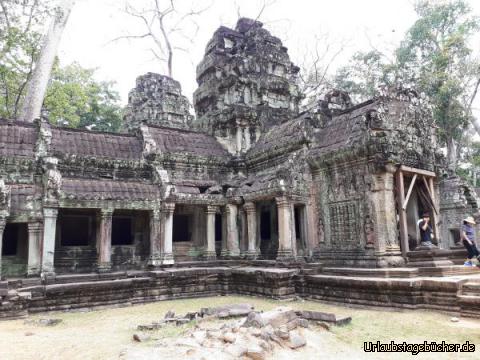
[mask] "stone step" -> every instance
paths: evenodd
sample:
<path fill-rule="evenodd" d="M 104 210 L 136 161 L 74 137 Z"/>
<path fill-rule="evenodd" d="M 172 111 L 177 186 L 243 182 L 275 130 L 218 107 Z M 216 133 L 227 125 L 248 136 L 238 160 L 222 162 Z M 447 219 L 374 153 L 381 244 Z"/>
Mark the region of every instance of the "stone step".
<path fill-rule="evenodd" d="M 414 268 L 352 268 L 330 267 L 326 267 L 321 270 L 320 274 L 325 275 L 347 276 L 362 277 L 369 277 L 392 278 L 410 278 L 418 276 L 418 269 Z"/>
<path fill-rule="evenodd" d="M 463 275 L 480 274 L 480 268 L 474 267 L 466 267 L 462 265 L 447 265 L 449 266 L 429 267 L 422 267 L 384 268 L 351 268 L 329 267 L 322 268 L 321 274 L 329 275 L 346 276 L 370 277 L 391 278 L 410 278 L 422 276 L 435 277 L 440 277 L 458 275 Z"/>
<path fill-rule="evenodd" d="M 473 295 L 480 296 L 480 282 L 472 281 L 468 281 L 462 285 L 462 289 L 461 291 L 462 295 Z"/>

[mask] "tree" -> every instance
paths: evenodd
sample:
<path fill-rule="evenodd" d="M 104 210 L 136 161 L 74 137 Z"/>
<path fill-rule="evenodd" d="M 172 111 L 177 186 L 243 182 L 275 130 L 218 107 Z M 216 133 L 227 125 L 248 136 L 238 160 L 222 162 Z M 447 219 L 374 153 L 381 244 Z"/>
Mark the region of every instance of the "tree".
<path fill-rule="evenodd" d="M 20 1 L 4 0 L 0 0 L 0 117 L 15 119 L 18 118 L 23 101 L 26 85 L 29 79 L 39 52 L 40 47 L 41 33 L 43 24 L 48 18 L 50 10 L 49 1 L 29 0 Z"/>
<path fill-rule="evenodd" d="M 336 59 L 344 50 L 347 42 L 343 40 L 333 40 L 328 33 L 319 33 L 315 34 L 314 41 L 302 47 L 305 49 L 303 57 L 300 61 L 299 83 L 300 91 L 306 96 L 301 104 L 302 110 L 308 110 L 314 107 L 325 93 L 332 88 L 332 81 L 330 71 Z"/>
<path fill-rule="evenodd" d="M 50 26 L 43 40 L 43 44 L 40 51 L 30 78 L 27 83 L 27 89 L 21 112 L 20 118 L 27 122 L 32 122 L 40 116 L 41 110 L 47 87 L 48 82 L 58 49 L 61 37 L 72 9 L 76 0 L 61 0 L 55 9 Z"/>
<path fill-rule="evenodd" d="M 334 87 L 348 92 L 354 102 L 362 102 L 374 97 L 377 93 L 379 86 L 384 85 L 392 85 L 394 81 L 393 77 L 394 65 L 385 60 L 383 54 L 374 49 L 367 52 L 357 52 L 352 57 L 349 65 L 339 68 L 334 76 L 333 83 Z"/>
<path fill-rule="evenodd" d="M 94 69 L 88 69 L 82 68 L 79 64 L 74 63 L 63 68 L 59 66 L 57 61 L 54 66 L 44 102 L 43 110 L 46 114 L 50 122 L 54 124 L 85 128 L 93 130 L 106 131 L 119 131 L 122 121 L 122 110 L 118 103 L 119 101 L 119 94 L 112 89 L 114 83 L 110 82 L 97 82 L 94 78 Z"/>
<path fill-rule="evenodd" d="M 135 7 L 132 2 L 127 1 L 124 11 L 131 17 L 136 19 L 142 24 L 144 31 L 140 34 L 133 34 L 123 35 L 113 40 L 132 39 L 139 40 L 143 39 L 151 41 L 151 45 L 150 50 L 154 57 L 161 62 L 166 64 L 167 75 L 173 77 L 173 68 L 174 54 L 178 51 L 182 51 L 188 54 L 188 46 L 192 44 L 195 36 L 199 29 L 196 19 L 200 15 L 211 6 L 201 7 L 195 7 L 193 1 L 185 6 L 186 2 L 171 0 L 167 1 L 155 0 L 145 0 L 143 1 L 135 1 Z"/>
<path fill-rule="evenodd" d="M 351 91 L 361 99 L 372 96 L 377 85 L 400 84 L 405 87 L 413 87 L 428 96 L 433 108 L 433 115 L 439 128 L 438 132 L 439 138 L 447 148 L 447 160 L 449 169 L 453 172 L 457 168 L 458 146 L 464 138 L 464 134 L 470 122 L 474 122 L 471 107 L 480 83 L 480 62 L 473 55 L 469 43 L 473 35 L 480 25 L 478 19 L 471 14 L 471 10 L 464 0 L 444 1 L 433 1 L 425 0 L 415 3 L 415 9 L 419 17 L 408 30 L 404 39 L 396 50 L 393 62 L 387 62 L 377 50 L 357 54 L 353 57 L 351 65 L 340 69 L 336 77 L 336 83 L 342 90 Z"/>
<path fill-rule="evenodd" d="M 471 15 L 471 10 L 464 0 L 457 0 L 448 2 L 421 1 L 416 4 L 415 9 L 420 17 L 408 31 L 405 39 L 396 52 L 398 76 L 404 83 L 415 85 L 430 98 L 433 108 L 433 114 L 439 129 L 439 135 L 446 145 L 447 149 L 447 158 L 449 169 L 455 171 L 457 163 L 457 145 L 470 121 L 470 116 L 465 99 L 470 96 L 472 80 L 478 77 L 480 67 L 477 59 L 473 59 L 469 41 L 475 31 L 479 29 L 479 20 Z"/>

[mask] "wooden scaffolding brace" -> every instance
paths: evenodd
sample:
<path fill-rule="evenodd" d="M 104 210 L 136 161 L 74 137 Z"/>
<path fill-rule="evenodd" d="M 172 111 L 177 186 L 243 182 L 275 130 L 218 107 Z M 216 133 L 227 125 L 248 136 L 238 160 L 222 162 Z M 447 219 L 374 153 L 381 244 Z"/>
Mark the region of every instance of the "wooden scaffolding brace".
<path fill-rule="evenodd" d="M 408 202 L 412 193 L 414 185 L 419 178 L 421 178 L 427 190 L 426 198 L 425 198 L 432 211 L 431 210 L 432 227 L 435 238 L 438 242 L 439 237 L 439 233 L 437 220 L 439 215 L 438 210 L 436 206 L 434 184 L 435 173 L 430 171 L 412 168 L 407 166 L 401 165 L 396 172 L 397 196 L 397 204 L 399 217 L 400 235 L 400 241 L 402 256 L 406 257 L 409 250 L 408 234 L 407 219 L 407 215 L 406 211 Z M 404 174 L 413 175 L 411 182 L 406 195 L 405 196 Z"/>

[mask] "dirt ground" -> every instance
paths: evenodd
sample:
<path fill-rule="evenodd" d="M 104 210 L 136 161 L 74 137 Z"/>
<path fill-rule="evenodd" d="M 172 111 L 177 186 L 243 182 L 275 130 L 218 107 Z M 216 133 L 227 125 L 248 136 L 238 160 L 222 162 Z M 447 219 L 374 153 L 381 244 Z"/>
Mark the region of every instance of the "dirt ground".
<path fill-rule="evenodd" d="M 185 349 L 178 347 L 174 352 L 166 353 L 165 345 L 173 342 L 194 324 L 189 324 L 178 327 L 168 326 L 152 333 L 152 339 L 146 342 L 136 343 L 131 339 L 138 325 L 161 319 L 167 311 L 173 309 L 178 315 L 204 307 L 215 306 L 232 303 L 249 302 L 258 310 L 266 310 L 281 306 L 288 306 L 292 308 L 333 312 L 339 315 L 347 315 L 352 317 L 351 324 L 340 327 L 332 327 L 329 331 L 313 325 L 305 333 L 308 345 L 298 350 L 278 349 L 269 358 L 282 360 L 315 359 L 412 359 L 412 354 L 369 353 L 363 352 L 363 343 L 367 341 L 387 343 L 391 341 L 413 343 L 433 342 L 462 343 L 468 341 L 476 347 L 476 353 L 425 353 L 415 356 L 416 359 L 480 359 L 480 320 L 462 318 L 457 322 L 452 322 L 449 315 L 428 311 L 403 311 L 362 309 L 331 305 L 308 301 L 278 301 L 261 299 L 250 297 L 213 297 L 209 298 L 168 301 L 119 308 L 77 312 L 61 312 L 33 315 L 26 320 L 0 321 L 0 359 L 5 360 L 102 359 L 150 360 L 158 358 L 181 359 L 185 358 Z M 63 320 L 60 324 L 53 326 L 43 326 L 30 323 L 27 320 L 37 320 L 43 318 L 58 318 Z"/>

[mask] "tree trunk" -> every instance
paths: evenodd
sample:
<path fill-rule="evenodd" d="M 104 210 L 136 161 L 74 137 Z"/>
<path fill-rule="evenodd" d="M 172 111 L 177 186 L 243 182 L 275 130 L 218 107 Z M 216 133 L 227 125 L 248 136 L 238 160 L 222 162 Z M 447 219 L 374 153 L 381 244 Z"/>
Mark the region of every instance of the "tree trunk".
<path fill-rule="evenodd" d="M 471 122 L 477 134 L 480 135 L 480 119 L 478 119 L 473 116 L 471 116 Z"/>
<path fill-rule="evenodd" d="M 453 138 L 449 137 L 448 139 L 447 137 L 447 166 L 448 170 L 452 173 L 455 173 L 457 164 L 457 155 L 456 146 L 455 142 Z"/>
<path fill-rule="evenodd" d="M 20 119 L 26 122 L 33 122 L 36 118 L 40 117 L 43 102 L 51 72 L 62 34 L 66 25 L 68 18 L 76 0 L 60 0 L 47 33 L 44 38 L 44 41 L 37 62 L 27 86 L 27 90 L 22 109 Z"/>

